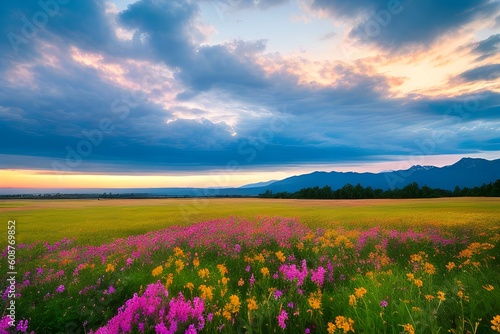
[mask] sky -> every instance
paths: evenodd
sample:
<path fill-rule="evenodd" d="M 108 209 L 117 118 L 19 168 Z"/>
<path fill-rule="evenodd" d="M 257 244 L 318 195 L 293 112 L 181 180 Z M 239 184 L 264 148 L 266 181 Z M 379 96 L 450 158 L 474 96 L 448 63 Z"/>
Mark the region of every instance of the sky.
<path fill-rule="evenodd" d="M 108 1 L 42 0 L 38 1 L 5 1 L 0 4 L 0 188 L 151 187 L 232 187 L 320 170 L 372 172 L 407 168 L 414 164 L 444 166 L 465 157 L 500 159 L 500 1 L 482 0 L 449 1 L 375 0 L 346 1 L 336 0 L 123 0 Z"/>

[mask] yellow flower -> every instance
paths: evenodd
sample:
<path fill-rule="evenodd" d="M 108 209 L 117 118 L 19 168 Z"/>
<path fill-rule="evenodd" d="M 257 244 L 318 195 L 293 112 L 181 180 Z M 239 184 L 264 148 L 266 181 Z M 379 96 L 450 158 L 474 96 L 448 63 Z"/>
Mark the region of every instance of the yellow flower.
<path fill-rule="evenodd" d="M 254 257 L 254 260 L 259 262 L 264 263 L 265 261 L 265 259 L 262 253 L 260 253 Z"/>
<path fill-rule="evenodd" d="M 359 287 L 361 288 L 355 288 L 355 296 L 358 298 L 363 298 L 364 296 L 367 292 L 367 290 L 363 287 Z"/>
<path fill-rule="evenodd" d="M 406 273 L 407 278 L 409 281 L 413 281 L 414 279 L 414 275 L 412 273 L 408 273 L 407 275 Z"/>
<path fill-rule="evenodd" d="M 180 259 L 179 259 L 175 261 L 176 269 L 177 273 L 180 273 L 184 267 L 184 261 Z"/>
<path fill-rule="evenodd" d="M 152 276 L 154 277 L 158 276 L 162 273 L 163 269 L 163 268 L 161 265 L 157 267 L 152 270 Z"/>
<path fill-rule="evenodd" d="M 321 307 L 321 301 L 322 295 L 320 291 L 313 293 L 310 294 L 310 296 L 308 300 L 310 307 L 314 310 L 319 310 Z"/>
<path fill-rule="evenodd" d="M 171 273 L 169 274 L 168 275 L 166 280 L 166 284 L 165 285 L 168 290 L 169 286 L 173 284 L 173 274 Z"/>
<path fill-rule="evenodd" d="M 412 307 L 412 309 L 414 312 L 418 312 L 421 311 L 421 308 L 417 307 Z"/>
<path fill-rule="evenodd" d="M 420 254 L 412 254 L 414 255 L 410 255 L 410 258 L 412 262 L 421 262 L 422 260 L 422 255 Z"/>
<path fill-rule="evenodd" d="M 491 291 L 495 288 L 491 285 L 484 285 L 482 286 L 485 290 L 490 291 Z"/>
<path fill-rule="evenodd" d="M 328 322 L 327 327 L 327 333 L 330 334 L 334 334 L 336 330 L 336 326 L 331 322 Z"/>
<path fill-rule="evenodd" d="M 244 285 L 244 281 L 241 277 L 238 282 L 238 286 L 243 286 Z"/>
<path fill-rule="evenodd" d="M 499 333 L 500 333 L 500 315 L 496 315 L 491 321 L 492 325 L 491 328 Z"/>
<path fill-rule="evenodd" d="M 420 288 L 424 285 L 423 284 L 422 280 L 418 279 L 416 279 L 415 278 L 414 283 L 418 288 Z"/>
<path fill-rule="evenodd" d="M 284 261 L 285 263 L 286 257 L 282 251 L 279 251 L 275 253 L 276 256 L 279 261 L 283 263 Z"/>
<path fill-rule="evenodd" d="M 335 322 L 336 327 L 344 330 L 344 333 L 346 333 L 350 331 L 354 332 L 354 330 L 353 326 L 354 322 L 351 318 L 347 318 L 347 319 L 343 316 L 337 316 Z"/>
<path fill-rule="evenodd" d="M 218 264 L 217 267 L 221 275 L 223 276 L 228 273 L 228 271 L 227 267 L 223 264 Z"/>
<path fill-rule="evenodd" d="M 258 306 L 254 298 L 249 298 L 251 299 L 247 299 L 247 304 L 248 302 L 247 306 L 249 311 L 256 310 L 258 309 Z"/>
<path fill-rule="evenodd" d="M 240 309 L 238 308 L 242 305 L 241 304 L 239 300 L 239 297 L 238 296 L 233 294 L 233 295 L 230 296 L 230 302 L 235 308 Z"/>
<path fill-rule="evenodd" d="M 212 300 L 213 299 L 213 295 L 212 288 L 208 286 L 208 288 L 206 285 L 202 284 L 203 285 L 200 285 L 198 289 L 201 291 L 201 298 L 205 300 L 208 299 L 208 300 Z"/>
<path fill-rule="evenodd" d="M 223 287 L 220 291 L 220 296 L 223 297 L 224 297 L 228 290 L 228 289 L 226 286 L 224 289 Z"/>
<path fill-rule="evenodd" d="M 268 268 L 267 267 L 263 267 L 262 269 L 261 267 L 261 272 L 264 277 L 269 276 L 270 276 L 270 273 Z"/>
<path fill-rule="evenodd" d="M 445 295 L 445 293 L 441 291 L 438 291 L 437 294 L 437 298 L 441 301 L 442 301 L 446 300 Z"/>
<path fill-rule="evenodd" d="M 202 279 L 209 278 L 210 273 L 208 268 L 203 268 L 205 269 L 200 269 L 198 272 L 198 276 Z"/>
<path fill-rule="evenodd" d="M 429 301 L 432 301 L 435 297 L 432 295 L 425 295 L 425 299 Z"/>
<path fill-rule="evenodd" d="M 112 264 L 111 263 L 107 264 L 107 266 L 105 272 L 114 272 L 115 268 L 116 267 Z"/>
<path fill-rule="evenodd" d="M 223 277 L 222 279 L 222 283 L 223 285 L 227 285 L 227 284 L 230 279 L 226 277 Z"/>
<path fill-rule="evenodd" d="M 174 256 L 181 257 L 185 256 L 183 251 L 180 247 L 176 246 L 176 248 L 175 246 L 173 250 L 174 252 Z"/>
<path fill-rule="evenodd" d="M 349 305 L 351 306 L 355 306 L 357 302 L 356 298 L 352 293 L 349 297 Z"/>
<path fill-rule="evenodd" d="M 436 269 L 435 266 L 430 263 L 426 262 L 424 265 L 424 270 L 427 274 L 431 275 L 436 273 Z"/>
<path fill-rule="evenodd" d="M 200 261 L 199 261 L 198 257 L 197 257 L 193 259 L 193 265 L 194 267 L 198 267 L 200 265 Z"/>
<path fill-rule="evenodd" d="M 408 323 L 409 324 L 404 325 L 403 327 L 404 333 L 413 334 L 415 333 L 415 331 L 412 325 Z"/>
<path fill-rule="evenodd" d="M 194 288 L 194 284 L 190 282 L 188 282 L 184 287 L 190 290 L 191 292 Z"/>

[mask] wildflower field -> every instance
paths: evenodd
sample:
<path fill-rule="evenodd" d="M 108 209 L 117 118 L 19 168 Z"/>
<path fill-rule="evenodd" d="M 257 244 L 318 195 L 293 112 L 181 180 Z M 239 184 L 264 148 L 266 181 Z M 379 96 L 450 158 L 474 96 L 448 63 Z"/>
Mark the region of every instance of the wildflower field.
<path fill-rule="evenodd" d="M 485 209 L 479 205 L 444 205 L 435 212 L 430 201 L 403 201 L 411 217 L 396 209 L 394 214 L 387 214 L 387 224 L 378 220 L 325 220 L 317 224 L 305 212 L 315 212 L 316 207 L 298 201 L 291 204 L 289 211 L 277 216 L 251 216 L 241 215 L 221 218 L 179 223 L 144 233 L 132 233 L 102 242 L 85 242 L 86 238 L 74 239 L 70 235 L 57 241 L 38 240 L 17 244 L 16 326 L 10 328 L 7 313 L 7 289 L 2 293 L 3 315 L 0 322 L 0 333 L 34 332 L 39 333 L 350 333 L 500 333 L 500 221 L 497 202 Z M 369 204 L 348 207 L 354 217 L 364 211 L 388 210 L 386 205 L 370 208 Z M 2 242 L 1 276 L 4 283 L 8 252 Z M 20 240 L 23 211 L 12 210 L 7 214 L 19 220 Z M 331 216 L 339 215 L 329 201 Z M 448 217 L 463 217 L 461 223 Z M 441 210 L 448 218 L 439 219 Z M 99 228 L 92 231 L 98 239 Z"/>

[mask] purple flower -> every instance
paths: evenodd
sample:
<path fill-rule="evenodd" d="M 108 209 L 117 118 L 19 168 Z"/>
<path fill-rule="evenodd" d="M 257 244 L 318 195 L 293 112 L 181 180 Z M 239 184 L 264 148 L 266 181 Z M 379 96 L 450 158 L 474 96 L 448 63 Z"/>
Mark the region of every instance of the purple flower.
<path fill-rule="evenodd" d="M 305 334 L 310 334 L 310 330 L 311 329 L 307 328 L 306 327 Z"/>
<path fill-rule="evenodd" d="M 289 308 L 292 309 L 294 308 L 294 303 L 292 302 L 291 301 L 288 305 Z"/>
<path fill-rule="evenodd" d="M 380 306 L 384 308 L 388 306 L 388 302 L 386 300 L 382 300 L 380 303 Z"/>
<path fill-rule="evenodd" d="M 16 328 L 19 331 L 23 333 L 27 333 L 26 332 L 28 328 L 28 320 L 20 320 Z"/>
<path fill-rule="evenodd" d="M 234 252 L 237 253 L 241 252 L 242 247 L 240 246 L 242 245 L 236 244 L 234 247 Z"/>
<path fill-rule="evenodd" d="M 276 300 L 280 298 L 283 294 L 283 292 L 279 290 L 276 290 L 274 294 L 274 297 Z"/>
<path fill-rule="evenodd" d="M 250 279 L 249 280 L 251 286 L 255 283 L 255 279 L 254 274 L 252 274 Z"/>
<path fill-rule="evenodd" d="M 114 287 L 110 285 L 109 289 L 104 291 L 104 294 L 112 294 L 115 290 L 115 288 Z"/>
<path fill-rule="evenodd" d="M 321 288 L 324 282 L 324 278 L 326 271 L 323 267 L 319 266 L 315 272 L 315 270 L 311 270 L 311 281 L 312 281 L 317 284 L 318 287 Z"/>
<path fill-rule="evenodd" d="M 64 285 L 61 285 L 57 287 L 56 290 L 57 293 L 61 293 L 65 291 L 65 289 Z"/>
<path fill-rule="evenodd" d="M 250 272 L 251 268 L 249 264 L 245 269 L 247 272 Z"/>
<path fill-rule="evenodd" d="M 44 272 L 45 271 L 41 268 L 37 268 L 36 270 L 39 275 L 42 275 Z"/>
<path fill-rule="evenodd" d="M 284 329 L 286 328 L 285 320 L 289 319 L 288 318 L 288 315 L 286 311 L 284 310 L 282 310 L 280 314 L 277 317 L 278 323 L 281 328 Z"/>
<path fill-rule="evenodd" d="M 190 324 L 188 328 L 185 332 L 185 334 L 197 334 L 197 332 L 194 325 L 192 324 Z"/>

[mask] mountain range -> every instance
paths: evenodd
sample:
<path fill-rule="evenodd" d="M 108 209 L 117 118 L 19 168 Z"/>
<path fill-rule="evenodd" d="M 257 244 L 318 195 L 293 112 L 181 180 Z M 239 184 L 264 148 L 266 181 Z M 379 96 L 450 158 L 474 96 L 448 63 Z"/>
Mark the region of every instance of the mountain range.
<path fill-rule="evenodd" d="M 255 196 L 269 190 L 273 192 L 295 192 L 303 188 L 329 186 L 334 190 L 341 188 L 348 183 L 354 185 L 359 184 L 365 187 L 380 188 L 384 190 L 398 188 L 402 188 L 407 185 L 415 182 L 422 186 L 452 190 L 457 186 L 461 188 L 480 186 L 484 183 L 489 183 L 500 179 L 500 159 L 490 160 L 475 158 L 463 158 L 454 164 L 442 167 L 415 165 L 406 170 L 386 171 L 378 173 L 335 172 L 337 171 L 325 172 L 316 171 L 312 173 L 289 177 L 282 180 L 262 182 L 250 184 L 237 188 L 151 188 L 77 189 L 30 189 L 0 188 L 0 194 L 35 194 L 39 193 L 84 194 L 99 194 L 110 192 L 114 194 L 141 194 L 155 196 Z"/>
<path fill-rule="evenodd" d="M 322 187 L 328 185 L 334 190 L 342 187 L 348 183 L 355 185 L 359 183 L 364 187 L 380 188 L 384 190 L 388 189 L 401 188 L 414 182 L 418 183 L 421 186 L 426 185 L 432 188 L 439 188 L 449 190 L 453 190 L 457 185 L 461 188 L 468 187 L 480 186 L 484 183 L 488 183 L 493 182 L 500 178 L 500 159 L 494 160 L 490 160 L 474 158 L 463 158 L 452 165 L 441 167 L 416 165 L 404 170 L 390 171 L 378 173 L 333 172 L 315 172 L 308 174 L 290 177 L 279 181 L 274 182 L 264 187 L 259 187 L 259 191 L 264 190 L 270 190 L 274 192 L 294 192 L 304 188 L 317 186 Z"/>

